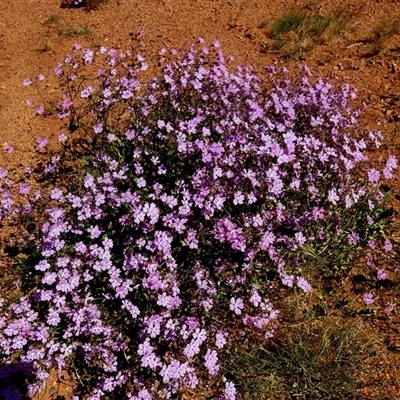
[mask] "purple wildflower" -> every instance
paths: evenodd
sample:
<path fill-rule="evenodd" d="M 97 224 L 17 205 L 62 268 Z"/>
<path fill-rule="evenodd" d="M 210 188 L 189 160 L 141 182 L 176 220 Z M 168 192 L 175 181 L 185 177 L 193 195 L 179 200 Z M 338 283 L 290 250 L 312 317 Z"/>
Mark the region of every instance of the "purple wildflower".
<path fill-rule="evenodd" d="M 225 394 L 224 400 L 236 400 L 236 389 L 234 383 L 232 382 L 227 381 L 225 384 L 224 396 Z"/>
<path fill-rule="evenodd" d="M 390 303 L 387 303 L 386 308 L 385 306 L 385 311 L 390 312 L 394 310 L 393 304 L 392 306 Z"/>
<path fill-rule="evenodd" d="M 0 167 L 0 179 L 5 179 L 3 178 L 7 177 L 8 173 L 8 170 L 5 169 Z"/>
<path fill-rule="evenodd" d="M 369 182 L 376 185 L 379 181 L 380 177 L 380 173 L 376 169 L 372 168 L 368 171 L 368 178 Z"/>
<path fill-rule="evenodd" d="M 227 342 L 223 333 L 220 332 L 216 334 L 216 338 L 215 343 L 218 348 L 222 349 L 225 345 Z"/>
<path fill-rule="evenodd" d="M 64 143 L 66 142 L 68 138 L 65 134 L 61 133 L 58 138 L 58 140 L 60 143 Z"/>
<path fill-rule="evenodd" d="M 393 246 L 390 240 L 388 239 L 386 240 L 385 240 L 384 244 L 383 249 L 389 252 L 393 250 Z"/>
<path fill-rule="evenodd" d="M 81 98 L 85 99 L 91 96 L 94 91 L 94 88 L 92 86 L 88 86 L 81 91 L 80 96 Z"/>
<path fill-rule="evenodd" d="M 6 144 L 5 149 L 4 147 L 5 152 L 10 154 L 14 152 L 14 147 L 10 145 Z"/>
<path fill-rule="evenodd" d="M 103 125 L 102 123 L 98 123 L 94 125 L 93 128 L 94 132 L 97 134 L 101 133 L 103 130 Z"/>
<path fill-rule="evenodd" d="M 348 243 L 353 246 L 357 244 L 358 243 L 360 238 L 359 237 L 354 231 L 347 236 Z"/>
<path fill-rule="evenodd" d="M 387 278 L 387 274 L 385 270 L 383 269 L 379 269 L 377 272 L 377 279 L 380 280 L 386 280 Z"/>
<path fill-rule="evenodd" d="M 374 297 L 372 293 L 365 293 L 363 296 L 363 300 L 366 305 L 368 306 L 374 303 Z"/>
<path fill-rule="evenodd" d="M 229 309 L 235 312 L 235 314 L 239 315 L 241 314 L 244 307 L 244 304 L 242 299 L 240 298 L 235 299 L 237 298 L 232 297 L 230 301 L 230 304 Z"/>
<path fill-rule="evenodd" d="M 29 193 L 31 189 L 30 185 L 26 183 L 22 183 L 19 188 L 19 193 L 23 195 L 25 195 Z"/>
<path fill-rule="evenodd" d="M 218 372 L 219 371 L 218 358 L 217 351 L 208 349 L 206 354 L 204 358 L 205 358 L 205 366 L 210 374 L 210 375 L 215 376 Z"/>
<path fill-rule="evenodd" d="M 36 114 L 38 115 L 42 115 L 44 112 L 44 107 L 41 105 L 39 105 L 36 109 Z"/>
<path fill-rule="evenodd" d="M 37 139 L 37 143 L 39 148 L 43 148 L 47 146 L 48 142 L 49 141 L 45 138 L 41 137 Z"/>
<path fill-rule="evenodd" d="M 329 190 L 328 199 L 333 205 L 336 205 L 340 198 L 339 197 L 335 188 Z"/>
<path fill-rule="evenodd" d="M 297 286 L 301 289 L 306 293 L 310 292 L 312 289 L 311 285 L 302 277 L 298 277 L 297 280 Z"/>
<path fill-rule="evenodd" d="M 259 243 L 260 248 L 263 250 L 268 250 L 275 240 L 275 235 L 271 232 L 265 232 Z"/>

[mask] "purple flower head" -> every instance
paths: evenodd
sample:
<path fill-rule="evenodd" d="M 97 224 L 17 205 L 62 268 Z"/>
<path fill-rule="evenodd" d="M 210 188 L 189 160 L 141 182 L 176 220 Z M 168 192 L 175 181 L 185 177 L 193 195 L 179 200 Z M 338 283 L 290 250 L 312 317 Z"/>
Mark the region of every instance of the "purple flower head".
<path fill-rule="evenodd" d="M 38 115 L 42 115 L 44 112 L 44 107 L 41 105 L 39 105 L 36 109 L 36 114 Z"/>
<path fill-rule="evenodd" d="M 8 170 L 5 169 L 0 167 L 0 179 L 2 179 L 6 178 L 8 174 Z"/>
<path fill-rule="evenodd" d="M 379 269 L 377 272 L 377 279 L 380 280 L 386 280 L 388 277 L 386 271 L 383 269 Z"/>
<path fill-rule="evenodd" d="M 302 277 L 298 277 L 297 280 L 297 286 L 301 289 L 306 293 L 310 292 L 312 289 L 311 285 Z"/>
<path fill-rule="evenodd" d="M 392 171 L 397 168 L 398 164 L 398 161 L 396 156 L 394 155 L 390 155 L 386 164 L 386 168 L 391 171 Z"/>
<path fill-rule="evenodd" d="M 360 238 L 359 237 L 354 231 L 347 236 L 348 243 L 353 246 L 357 244 L 358 243 Z"/>
<path fill-rule="evenodd" d="M 81 91 L 80 96 L 83 99 L 85 99 L 91 96 L 94 91 L 94 88 L 92 86 L 88 86 Z"/>
<path fill-rule="evenodd" d="M 63 64 L 59 63 L 58 64 L 54 69 L 54 71 L 57 76 L 61 76 L 63 73 L 63 71 L 61 67 L 61 65 Z"/>
<path fill-rule="evenodd" d="M 388 239 L 386 240 L 385 240 L 384 244 L 383 249 L 389 252 L 393 250 L 393 246 L 390 240 Z"/>
<path fill-rule="evenodd" d="M 274 242 L 275 240 L 275 235 L 271 232 L 265 232 L 259 243 L 260 249 L 263 250 L 268 250 Z"/>
<path fill-rule="evenodd" d="M 239 204 L 243 204 L 244 200 L 244 196 L 242 192 L 240 191 L 239 191 L 235 193 L 234 196 L 233 204 L 237 205 Z"/>
<path fill-rule="evenodd" d="M 61 133 L 58 138 L 58 141 L 61 143 L 65 143 L 68 139 L 68 137 L 63 133 Z"/>
<path fill-rule="evenodd" d="M 340 198 L 337 193 L 337 190 L 334 188 L 329 190 L 328 200 L 335 206 L 340 199 Z"/>
<path fill-rule="evenodd" d="M 25 195 L 29 193 L 31 189 L 30 185 L 26 183 L 24 183 L 20 185 L 19 189 L 19 193 L 23 195 Z"/>
<path fill-rule="evenodd" d="M 370 183 L 377 185 L 379 181 L 380 177 L 380 173 L 376 169 L 372 168 L 368 171 L 368 179 Z"/>
<path fill-rule="evenodd" d="M 212 44 L 215 48 L 219 48 L 220 46 L 220 42 L 218 40 L 214 40 Z"/>
<path fill-rule="evenodd" d="M 394 308 L 392 304 L 388 303 L 387 304 L 385 308 L 385 311 L 390 312 L 394 310 Z"/>
<path fill-rule="evenodd" d="M 234 383 L 232 382 L 227 381 L 225 384 L 224 396 L 224 400 L 236 400 L 236 389 Z"/>
<path fill-rule="evenodd" d="M 6 144 L 4 148 L 4 150 L 5 152 L 10 154 L 14 152 L 14 147 L 10 145 Z"/>
<path fill-rule="evenodd" d="M 219 371 L 218 358 L 217 351 L 208 349 L 206 354 L 204 358 L 205 358 L 205 364 L 204 364 L 208 371 L 210 375 L 215 376 L 218 372 Z"/>
<path fill-rule="evenodd" d="M 260 304 L 262 300 L 262 299 L 258 291 L 259 290 L 253 289 L 252 294 L 250 298 L 250 302 L 256 307 L 258 307 Z"/>
<path fill-rule="evenodd" d="M 200 352 L 200 345 L 198 341 L 196 340 L 191 340 L 189 344 L 188 343 L 184 349 L 184 353 L 186 357 L 190 360 L 191 359 L 197 354 Z"/>
<path fill-rule="evenodd" d="M 43 148 L 47 146 L 48 142 L 49 141 L 45 138 L 41 137 L 37 139 L 37 143 L 39 148 Z"/>
<path fill-rule="evenodd" d="M 101 133 L 103 130 L 103 125 L 102 123 L 98 123 L 94 125 L 93 128 L 94 132 L 97 134 Z"/>
<path fill-rule="evenodd" d="M 241 314 L 243 309 L 244 309 L 244 304 L 242 299 L 240 298 L 235 299 L 237 298 L 232 297 L 230 301 L 230 304 L 229 309 L 235 312 L 235 314 L 239 315 Z"/>
<path fill-rule="evenodd" d="M 225 345 L 227 342 L 225 336 L 227 336 L 223 333 L 220 332 L 216 334 L 215 341 L 216 346 L 220 349 L 222 349 Z"/>
<path fill-rule="evenodd" d="M 50 196 L 51 199 L 56 200 L 60 200 L 63 196 L 63 192 L 58 188 L 53 188 L 55 189 L 52 189 Z"/>
<path fill-rule="evenodd" d="M 373 304 L 374 302 L 374 297 L 372 293 L 365 293 L 363 296 L 363 300 L 366 305 L 368 306 Z"/>
<path fill-rule="evenodd" d="M 86 64 L 90 64 L 92 62 L 93 56 L 94 54 L 92 50 L 88 49 L 84 49 L 83 51 L 83 55 L 82 57 L 84 61 Z"/>

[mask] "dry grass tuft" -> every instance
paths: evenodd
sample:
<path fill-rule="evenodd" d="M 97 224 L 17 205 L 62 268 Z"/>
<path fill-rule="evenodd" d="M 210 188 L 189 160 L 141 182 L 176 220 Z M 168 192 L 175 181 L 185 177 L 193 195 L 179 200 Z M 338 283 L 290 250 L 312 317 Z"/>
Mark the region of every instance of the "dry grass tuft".
<path fill-rule="evenodd" d="M 326 44 L 335 40 L 338 40 L 350 32 L 356 29 L 358 23 L 353 21 L 353 14 L 342 8 L 337 8 L 324 15 L 317 11 L 312 11 L 305 8 L 291 10 L 276 21 L 273 25 L 269 35 L 274 41 L 273 47 L 277 50 L 284 51 L 289 58 L 302 58 L 305 53 L 313 48 L 317 45 Z"/>
<path fill-rule="evenodd" d="M 314 399 L 329 400 L 358 398 L 358 392 L 362 385 L 360 375 L 365 361 L 375 354 L 376 346 L 364 331 L 361 319 L 351 319 L 335 316 L 321 303 L 314 299 L 307 302 L 303 299 L 294 295 L 286 299 L 287 307 L 285 318 L 275 337 L 262 346 L 257 342 L 243 344 L 237 347 L 228 361 L 226 374 L 235 384 L 239 392 L 244 393 L 243 400 Z"/>
<path fill-rule="evenodd" d="M 108 1 L 106 0 L 86 0 L 86 6 L 88 10 L 94 10 L 98 9 L 104 4 Z"/>
<path fill-rule="evenodd" d="M 59 34 L 63 36 L 73 38 L 79 36 L 86 37 L 84 38 L 88 39 L 92 37 L 92 32 L 89 26 L 85 24 L 86 25 L 68 25 L 64 27 L 59 29 Z"/>
<path fill-rule="evenodd" d="M 366 55 L 368 57 L 372 57 L 377 55 L 381 53 L 385 48 L 386 43 L 392 36 L 400 34 L 400 15 L 396 15 L 391 17 L 380 20 L 374 27 L 372 31 L 372 37 L 368 41 L 370 44 L 369 49 Z"/>

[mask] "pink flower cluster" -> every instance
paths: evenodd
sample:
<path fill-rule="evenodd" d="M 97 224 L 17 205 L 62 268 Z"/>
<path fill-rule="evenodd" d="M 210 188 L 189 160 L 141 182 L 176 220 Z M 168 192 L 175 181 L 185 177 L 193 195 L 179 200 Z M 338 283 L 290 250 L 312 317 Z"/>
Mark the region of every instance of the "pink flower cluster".
<path fill-rule="evenodd" d="M 108 397 L 111 392 L 129 399 L 170 398 L 182 389 L 199 387 L 207 382 L 214 386 L 217 398 L 232 400 L 237 397 L 234 382 L 226 381 L 223 362 L 228 344 L 259 331 L 266 340 L 272 336 L 279 313 L 273 299 L 282 288 L 295 286 L 306 293 L 312 289 L 305 276 L 310 252 L 329 254 L 333 242 L 345 250 L 366 246 L 376 222 L 381 193 L 376 188 L 381 175 L 368 167 L 362 180 L 358 173 L 366 164 L 365 149 L 378 137 L 361 134 L 357 124 L 358 111 L 351 111 L 347 103 L 352 94 L 347 84 L 336 90 L 321 78 L 314 82 L 303 72 L 297 82 L 290 82 L 280 71 L 270 67 L 264 81 L 247 66 L 230 71 L 217 44 L 207 49 L 202 40 L 180 56 L 176 51 L 149 82 L 139 79 L 148 66 L 144 57 L 101 48 L 97 52 L 77 46 L 55 70 L 64 91 L 58 114 L 71 132 L 80 129 L 80 136 L 87 139 L 92 149 L 72 178 L 65 166 L 65 152 L 51 158 L 43 170 L 51 188 L 35 193 L 27 182 L 19 182 L 16 190 L 22 202 L 12 197 L 15 186 L 6 169 L 0 168 L 0 222 L 18 224 L 45 204 L 42 223 L 36 233 L 25 231 L 31 254 L 26 263 L 26 295 L 16 301 L 3 302 L 0 323 L 0 350 L 7 362 L 20 361 L 32 363 L 38 380 L 29 386 L 32 394 L 42 388 L 52 367 L 61 371 L 73 365 L 84 372 L 85 383 L 77 386 L 75 395 L 92 400 Z M 100 63 L 98 77 L 87 82 L 84 70 Z M 391 156 L 383 173 L 388 178 L 397 166 L 397 160 Z M 73 137 L 64 135 L 59 142 L 74 145 Z M 45 151 L 48 140 L 40 138 L 37 146 Z M 346 225 L 356 214 L 361 225 Z"/>

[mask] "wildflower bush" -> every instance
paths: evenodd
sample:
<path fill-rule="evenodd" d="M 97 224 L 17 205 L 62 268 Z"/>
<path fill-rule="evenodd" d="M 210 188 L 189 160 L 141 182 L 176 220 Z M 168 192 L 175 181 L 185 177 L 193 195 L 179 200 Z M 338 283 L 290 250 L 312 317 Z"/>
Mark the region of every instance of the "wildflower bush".
<path fill-rule="evenodd" d="M 101 47 L 96 51 L 75 45 L 73 53 L 55 68 L 64 96 L 57 109 L 64 124 L 59 140 L 62 149 L 50 158 L 43 171 L 28 169 L 24 181 L 17 181 L 13 171 L 0 169 L 1 194 L 0 219 L 5 224 L 18 224 L 26 258 L 19 258 L 17 269 L 21 282 L 20 298 L 2 297 L 0 324 L 0 352 L 5 362 L 33 363 L 36 379 L 29 387 L 31 395 L 42 389 L 51 369 L 70 370 L 76 378 L 75 398 L 175 399 L 183 389 L 210 388 L 214 398 L 230 400 L 239 397 L 232 379 L 224 375 L 223 361 L 245 335 L 261 342 L 273 337 L 280 306 L 273 301 L 285 287 L 306 292 L 311 290 L 307 275 L 311 261 L 318 271 L 347 268 L 354 252 L 381 248 L 383 194 L 378 190 L 381 174 L 390 179 L 398 161 L 391 156 L 382 172 L 367 166 L 366 150 L 380 142 L 379 132 L 362 132 L 358 122 L 359 112 L 348 107 L 354 91 L 346 84 L 338 88 L 320 78 L 314 79 L 305 67 L 297 81 L 291 82 L 282 71 L 269 67 L 263 80 L 248 67 L 229 68 L 217 41 L 208 48 L 201 40 L 184 53 L 162 51 L 159 70 L 151 69 L 142 55 Z M 28 179 L 42 178 L 42 191 L 34 190 Z M 47 139 L 38 139 L 39 151 L 46 149 Z M 40 115 L 46 107 L 39 105 L 35 111 Z"/>
<path fill-rule="evenodd" d="M 74 7 L 81 7 L 86 5 L 86 0 L 65 0 L 62 2 L 62 6 L 65 7 L 73 8 Z"/>
<path fill-rule="evenodd" d="M 65 7 L 70 8 L 85 7 L 89 9 L 96 9 L 101 5 L 105 3 L 105 0 L 63 0 L 62 2 L 62 6 Z"/>

